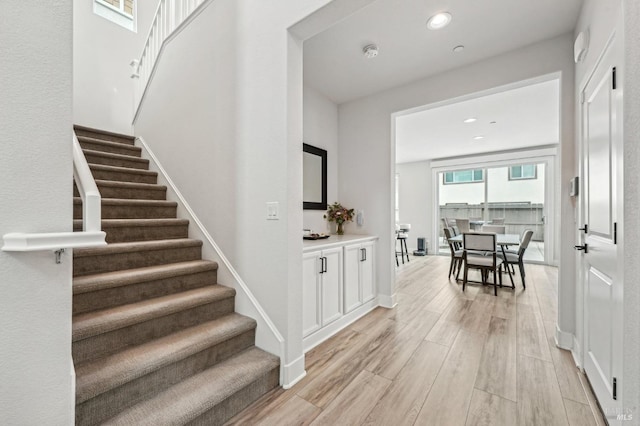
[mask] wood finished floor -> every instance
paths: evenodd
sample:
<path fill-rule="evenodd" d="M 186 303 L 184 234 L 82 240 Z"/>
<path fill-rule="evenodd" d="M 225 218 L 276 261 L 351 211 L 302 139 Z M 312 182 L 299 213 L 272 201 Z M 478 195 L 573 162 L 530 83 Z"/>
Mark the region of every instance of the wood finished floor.
<path fill-rule="evenodd" d="M 569 352 L 555 347 L 553 337 L 557 312 L 557 268 L 539 265 L 526 265 L 527 290 L 523 290 L 519 275 L 516 279 L 516 291 L 504 287 L 494 296 L 492 287 L 469 286 L 463 294 L 460 285 L 447 278 L 450 259 L 440 256 L 416 257 L 398 269 L 396 289 L 398 305 L 393 309 L 378 308 L 306 354 L 306 377 L 289 390 L 276 388 L 229 421 L 228 425 L 451 425 L 560 425 L 583 426 L 604 424 Z"/>

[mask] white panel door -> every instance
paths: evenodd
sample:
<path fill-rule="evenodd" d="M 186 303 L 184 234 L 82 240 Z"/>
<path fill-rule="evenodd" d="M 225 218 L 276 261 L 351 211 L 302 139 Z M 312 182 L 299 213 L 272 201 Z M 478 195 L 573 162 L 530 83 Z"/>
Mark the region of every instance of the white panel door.
<path fill-rule="evenodd" d="M 360 283 L 362 291 L 362 303 L 367 302 L 375 297 L 375 277 L 374 273 L 375 245 L 374 241 L 361 244 L 360 273 Z"/>
<path fill-rule="evenodd" d="M 583 230 L 583 248 L 582 263 L 582 282 L 584 298 L 584 368 L 605 414 L 612 414 L 620 407 L 619 398 L 622 349 L 621 345 L 622 325 L 620 314 L 622 284 L 618 270 L 618 227 L 622 212 L 621 207 L 622 163 L 622 135 L 619 128 L 622 112 L 620 79 L 617 75 L 621 64 L 617 64 L 617 43 L 615 39 L 607 49 L 583 93 L 582 113 L 583 129 L 581 142 L 583 179 L 582 221 L 587 226 Z"/>
<path fill-rule="evenodd" d="M 322 272 L 321 285 L 321 291 L 322 295 L 321 304 L 321 310 L 322 314 L 321 323 L 324 326 L 334 321 L 342 316 L 341 304 L 342 300 L 341 294 L 342 290 L 342 277 L 343 273 L 342 266 L 342 247 L 332 248 L 334 249 L 323 250 L 322 254 L 324 261 L 324 268 Z"/>
<path fill-rule="evenodd" d="M 303 302 L 302 311 L 303 323 L 303 337 L 308 335 L 320 328 L 320 296 L 319 292 L 320 288 L 320 271 L 321 265 L 320 252 L 314 252 L 312 253 L 307 253 L 303 255 L 303 278 L 302 282 L 303 288 L 302 294 Z"/>
<path fill-rule="evenodd" d="M 362 304 L 362 301 L 360 293 L 359 274 L 361 249 L 359 244 L 344 246 L 344 310 L 345 314 L 350 312 Z"/>

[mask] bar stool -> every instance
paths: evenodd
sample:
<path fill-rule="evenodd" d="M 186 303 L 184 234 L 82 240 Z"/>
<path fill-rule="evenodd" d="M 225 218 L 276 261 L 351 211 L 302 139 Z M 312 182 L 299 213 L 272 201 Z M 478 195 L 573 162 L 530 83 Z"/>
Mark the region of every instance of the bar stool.
<path fill-rule="evenodd" d="M 396 263 L 399 267 L 398 255 L 400 255 L 404 265 L 404 261 L 405 255 L 408 263 L 409 261 L 409 255 L 406 241 L 408 237 L 408 232 L 412 226 L 409 224 L 401 224 L 396 226 L 396 233 L 397 237 L 396 242 L 396 249 L 395 253 L 396 257 Z M 397 250 L 397 244 L 398 240 L 400 243 L 400 251 Z"/>

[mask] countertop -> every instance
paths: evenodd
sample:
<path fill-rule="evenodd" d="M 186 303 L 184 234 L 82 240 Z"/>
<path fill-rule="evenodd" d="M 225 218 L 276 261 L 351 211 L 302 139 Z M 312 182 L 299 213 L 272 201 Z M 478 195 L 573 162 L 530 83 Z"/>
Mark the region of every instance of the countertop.
<path fill-rule="evenodd" d="M 312 240 L 303 240 L 303 252 L 308 252 L 320 250 L 356 243 L 374 240 L 378 240 L 378 236 L 368 235 L 344 234 L 346 235 L 330 235 L 330 237 L 326 239 Z"/>

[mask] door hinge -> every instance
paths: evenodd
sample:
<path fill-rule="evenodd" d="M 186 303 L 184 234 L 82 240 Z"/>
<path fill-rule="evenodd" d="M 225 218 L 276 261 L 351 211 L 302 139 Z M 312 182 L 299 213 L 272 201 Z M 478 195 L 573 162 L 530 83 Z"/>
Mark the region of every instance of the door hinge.
<path fill-rule="evenodd" d="M 614 376 L 613 381 L 613 400 L 617 400 L 617 380 Z"/>
<path fill-rule="evenodd" d="M 586 235 L 588 232 L 588 224 L 585 224 L 582 228 L 578 228 L 578 230 L 583 231 Z"/>
<path fill-rule="evenodd" d="M 617 222 L 614 222 L 613 225 L 613 243 L 616 244 L 617 244 Z"/>
<path fill-rule="evenodd" d="M 617 88 L 616 68 L 617 67 L 613 67 L 612 70 L 612 90 L 616 90 Z"/>

